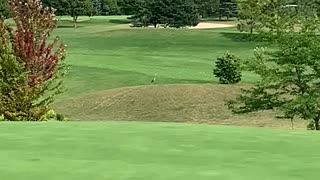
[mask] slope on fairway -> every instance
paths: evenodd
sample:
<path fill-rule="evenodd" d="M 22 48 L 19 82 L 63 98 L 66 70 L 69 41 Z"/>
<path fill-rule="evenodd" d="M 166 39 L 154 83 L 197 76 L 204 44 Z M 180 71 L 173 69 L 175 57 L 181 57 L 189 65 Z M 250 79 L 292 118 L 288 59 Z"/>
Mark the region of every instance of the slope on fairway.
<path fill-rule="evenodd" d="M 0 130 L 0 176 L 2 180 L 100 180 L 104 179 L 117 180 L 133 179 L 138 180 L 210 180 L 214 179 L 235 180 L 306 180 L 317 179 L 319 175 L 320 157 L 318 151 L 320 147 L 320 135 L 316 133 L 300 131 L 285 131 L 264 129 L 225 127 L 213 127 L 201 125 L 190 125 L 138 123 L 97 123 L 80 122 L 76 123 L 0 123 Z"/>
<path fill-rule="evenodd" d="M 235 116 L 225 107 L 225 100 L 229 100 L 235 98 L 239 93 L 241 87 L 247 87 L 244 85 L 216 85 L 206 84 L 204 85 L 164 85 L 146 86 L 123 88 L 108 90 L 95 93 L 70 99 L 60 102 L 55 105 L 55 109 L 59 112 L 65 114 L 70 120 L 98 120 L 152 121 L 185 122 L 200 123 L 238 125 L 265 127 L 287 127 L 291 128 L 291 124 L 289 120 L 274 119 L 274 113 L 269 112 L 265 113 L 256 113 L 247 115 Z M 305 128 L 302 121 L 298 121 L 293 124 L 297 127 Z"/>

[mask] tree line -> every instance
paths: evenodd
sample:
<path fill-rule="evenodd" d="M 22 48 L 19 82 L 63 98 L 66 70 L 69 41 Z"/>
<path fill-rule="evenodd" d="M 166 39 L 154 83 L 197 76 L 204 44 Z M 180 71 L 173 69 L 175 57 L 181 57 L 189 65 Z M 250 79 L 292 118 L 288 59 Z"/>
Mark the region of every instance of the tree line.
<path fill-rule="evenodd" d="M 152 25 L 156 27 L 158 24 L 162 24 L 166 27 L 180 27 L 197 25 L 200 19 L 215 16 L 221 19 L 224 17 L 227 19 L 237 16 L 238 12 L 235 0 L 161 0 L 42 0 L 43 7 L 51 7 L 56 9 L 55 14 L 59 16 L 66 15 L 70 15 L 73 19 L 75 27 L 79 16 L 92 16 L 115 15 L 131 15 L 131 19 L 134 26 L 147 26 Z M 0 15 L 7 17 L 11 16 L 8 10 L 7 1 L 5 0 L 0 0 Z"/>
<path fill-rule="evenodd" d="M 68 4 L 75 4 L 73 5 L 81 4 L 85 4 L 89 6 L 86 13 L 80 12 L 85 16 L 87 12 L 93 15 L 132 15 L 136 13 L 137 9 L 139 9 L 143 2 L 153 1 L 155 0 L 42 0 L 43 5 L 52 7 L 57 9 L 56 15 L 68 15 Z M 234 6 L 235 4 L 234 0 L 192 0 L 195 4 L 199 12 L 202 17 L 219 16 L 223 17 L 224 16 L 232 16 L 235 12 Z M 0 0 L 0 14 L 7 16 L 9 13 L 9 9 L 7 5 L 7 0 Z M 156 0 L 158 1 L 167 2 L 164 0 Z M 188 4 L 188 2 L 185 3 Z"/>
<path fill-rule="evenodd" d="M 71 1 L 75 4 L 78 4 L 78 2 L 82 2 L 85 4 L 91 4 L 91 9 L 90 10 L 93 15 L 132 15 L 136 13 L 137 9 L 139 9 L 144 3 L 149 2 L 154 0 L 42 0 L 43 4 L 48 6 L 52 6 L 58 9 L 57 15 L 66 15 L 66 13 L 63 9 L 67 6 L 63 6 L 66 2 Z M 234 5 L 234 0 L 192 0 L 197 7 L 197 9 L 201 15 L 201 16 L 206 17 L 217 15 L 226 16 L 234 14 L 232 6 Z M 172 1 L 160 0 L 156 0 L 164 3 L 168 3 Z M 188 5 L 190 2 L 186 1 L 185 5 Z"/>
<path fill-rule="evenodd" d="M 287 24 L 288 18 L 305 17 L 313 18 L 320 15 L 320 0 L 312 0 L 308 1 L 302 0 L 236 0 L 239 9 L 238 20 L 239 18 L 238 29 L 242 32 L 249 32 L 252 37 L 254 32 L 260 33 L 267 29 L 277 34 L 281 33 L 281 28 L 286 28 L 282 26 L 288 26 Z"/>

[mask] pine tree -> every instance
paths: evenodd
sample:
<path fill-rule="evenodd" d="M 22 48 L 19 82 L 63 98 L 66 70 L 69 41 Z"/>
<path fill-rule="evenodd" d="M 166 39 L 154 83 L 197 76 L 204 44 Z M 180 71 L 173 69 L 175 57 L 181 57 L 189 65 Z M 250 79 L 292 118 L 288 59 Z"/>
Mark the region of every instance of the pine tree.
<path fill-rule="evenodd" d="M 131 18 L 134 24 L 147 26 L 147 25 L 151 24 L 156 28 L 160 23 L 166 27 L 173 27 L 177 28 L 189 26 L 194 26 L 198 24 L 200 20 L 200 17 L 198 12 L 197 7 L 193 0 L 148 0 L 150 1 L 141 0 L 139 6 L 136 10 L 135 14 Z"/>
<path fill-rule="evenodd" d="M 92 0 L 93 5 L 94 9 L 94 14 L 97 15 L 102 15 L 102 5 L 101 0 Z"/>
<path fill-rule="evenodd" d="M 226 16 L 228 21 L 230 17 L 235 17 L 237 16 L 238 8 L 237 10 L 237 5 L 234 0 L 220 0 L 219 6 L 219 10 L 218 12 L 220 21 L 221 19 L 222 21 L 222 17 Z"/>

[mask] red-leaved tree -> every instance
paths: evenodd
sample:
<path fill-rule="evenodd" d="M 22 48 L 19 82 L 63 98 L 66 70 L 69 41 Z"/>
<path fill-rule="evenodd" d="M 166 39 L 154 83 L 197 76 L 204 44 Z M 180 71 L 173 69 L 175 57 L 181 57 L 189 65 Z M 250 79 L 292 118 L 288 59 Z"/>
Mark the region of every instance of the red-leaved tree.
<path fill-rule="evenodd" d="M 43 120 L 43 116 L 50 110 L 50 105 L 53 101 L 54 95 L 61 93 L 62 78 L 66 72 L 65 57 L 65 50 L 64 45 L 59 43 L 59 38 L 54 38 L 50 43 L 50 36 L 57 25 L 54 13 L 54 9 L 48 8 L 43 8 L 42 4 L 40 0 L 9 0 L 9 6 L 16 26 L 12 28 L 5 24 L 3 18 L 0 23 L 2 32 L 0 38 L 8 45 L 0 49 L 2 54 L 8 54 L 0 57 L 0 67 L 3 72 L 0 76 L 0 114 L 3 114 L 6 120 L 12 120 L 19 121 L 23 120 L 32 121 L 36 121 Z M 9 62 L 15 65 L 8 66 Z M 12 72 L 12 68 L 17 70 Z"/>

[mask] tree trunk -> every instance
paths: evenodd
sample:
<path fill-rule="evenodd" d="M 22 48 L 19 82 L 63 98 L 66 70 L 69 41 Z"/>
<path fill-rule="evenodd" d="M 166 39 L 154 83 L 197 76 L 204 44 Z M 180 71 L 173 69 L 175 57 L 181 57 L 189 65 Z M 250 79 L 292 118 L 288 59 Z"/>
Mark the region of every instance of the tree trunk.
<path fill-rule="evenodd" d="M 320 116 L 316 116 L 318 117 L 314 118 L 315 130 L 319 131 L 320 130 L 320 126 L 319 122 L 320 120 Z"/>
<path fill-rule="evenodd" d="M 254 22 L 252 17 L 250 20 L 250 32 L 252 38 L 253 30 L 253 24 Z"/>
<path fill-rule="evenodd" d="M 76 28 L 77 28 L 77 21 L 78 17 L 76 16 L 74 16 L 73 19 L 73 24 L 74 22 L 73 27 Z"/>

